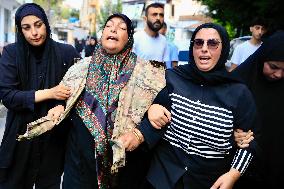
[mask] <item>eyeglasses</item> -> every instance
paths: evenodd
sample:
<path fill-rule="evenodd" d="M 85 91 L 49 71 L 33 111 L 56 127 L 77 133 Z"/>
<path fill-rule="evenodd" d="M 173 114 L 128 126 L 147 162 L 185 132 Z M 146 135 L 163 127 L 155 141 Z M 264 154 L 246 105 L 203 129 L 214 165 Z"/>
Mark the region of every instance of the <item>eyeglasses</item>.
<path fill-rule="evenodd" d="M 202 39 L 194 39 L 192 42 L 194 46 L 194 48 L 199 49 L 201 49 L 203 46 L 205 41 L 207 41 L 207 45 L 208 49 L 217 49 L 219 45 L 221 42 L 217 39 L 210 39 L 206 40 Z"/>

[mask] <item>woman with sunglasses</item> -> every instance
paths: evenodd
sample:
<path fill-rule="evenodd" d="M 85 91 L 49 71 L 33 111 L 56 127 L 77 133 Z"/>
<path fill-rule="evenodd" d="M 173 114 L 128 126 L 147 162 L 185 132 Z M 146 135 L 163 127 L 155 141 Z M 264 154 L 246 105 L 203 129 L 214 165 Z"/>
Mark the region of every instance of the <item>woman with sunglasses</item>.
<path fill-rule="evenodd" d="M 246 86 L 238 81 L 234 76 L 228 74 L 225 68 L 225 63 L 227 59 L 229 51 L 229 40 L 228 35 L 225 29 L 217 24 L 207 23 L 198 27 L 193 34 L 190 49 L 190 64 L 181 66 L 166 72 L 166 87 L 159 93 L 150 109 L 148 111 L 148 117 L 143 120 L 139 127 L 139 133 L 136 134 L 151 148 L 155 147 L 150 169 L 147 176 L 150 186 L 146 188 L 169 189 L 181 189 L 185 188 L 194 189 L 206 189 L 210 188 L 215 189 L 219 188 L 226 189 L 231 189 L 236 181 L 245 171 L 250 162 L 253 157 L 254 151 L 253 145 L 247 148 L 241 149 L 237 148 L 233 139 L 233 130 L 239 128 L 246 131 L 252 130 L 256 133 L 257 122 L 256 115 L 256 109 L 252 95 Z M 122 136 L 126 149 L 131 150 L 135 149 L 138 145 L 137 140 Z M 166 127 L 162 126 L 168 123 Z"/>

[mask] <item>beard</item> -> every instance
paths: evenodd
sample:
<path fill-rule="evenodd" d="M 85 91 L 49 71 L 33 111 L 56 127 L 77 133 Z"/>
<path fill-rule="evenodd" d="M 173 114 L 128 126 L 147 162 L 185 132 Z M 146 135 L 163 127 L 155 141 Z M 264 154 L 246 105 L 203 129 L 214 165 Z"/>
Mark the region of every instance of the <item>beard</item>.
<path fill-rule="evenodd" d="M 157 32 L 161 29 L 163 25 L 159 20 L 153 23 L 148 20 L 147 19 L 147 24 L 150 29 L 155 32 Z"/>

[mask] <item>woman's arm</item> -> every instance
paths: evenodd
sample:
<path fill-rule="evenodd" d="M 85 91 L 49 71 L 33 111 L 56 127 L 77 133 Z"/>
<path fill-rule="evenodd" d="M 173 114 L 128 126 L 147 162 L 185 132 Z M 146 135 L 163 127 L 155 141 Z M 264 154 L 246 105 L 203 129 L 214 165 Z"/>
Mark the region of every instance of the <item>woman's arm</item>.
<path fill-rule="evenodd" d="M 159 140 L 160 140 L 163 135 L 165 131 L 165 128 L 161 129 L 155 129 L 151 124 L 146 113 L 139 126 L 133 130 L 127 133 L 126 133 L 119 138 L 119 140 L 123 141 L 123 143 L 127 151 L 131 151 L 137 148 L 141 143 L 145 141 L 151 149 Z M 165 86 L 158 94 L 153 103 L 157 103 L 161 104 L 166 107 L 170 107 L 170 103 L 167 89 Z"/>
<path fill-rule="evenodd" d="M 252 95 L 246 87 L 240 94 L 239 98 L 234 111 L 233 110 L 234 118 L 234 128 L 236 131 L 243 130 L 249 133 L 247 140 L 250 140 L 250 136 L 251 136 L 253 132 L 259 134 L 259 126 L 257 117 L 256 106 L 253 99 Z M 238 148 L 235 153 L 233 161 L 231 165 L 231 169 L 227 172 L 218 178 L 211 188 L 212 189 L 232 189 L 234 184 L 245 171 L 251 161 L 256 153 L 256 148 L 255 150 L 256 145 L 256 141 L 254 139 L 251 143 L 255 143 L 254 145 L 245 145 L 242 149 Z"/>
<path fill-rule="evenodd" d="M 71 94 L 70 88 L 63 85 L 58 85 L 52 88 L 48 89 L 39 90 L 35 92 L 35 103 L 51 99 L 61 100 L 65 100 L 69 98 Z"/>
<path fill-rule="evenodd" d="M 60 85 L 54 87 L 50 89 L 39 90 L 37 91 L 33 90 L 29 90 L 25 91 L 19 89 L 20 83 L 17 72 L 15 53 L 14 54 L 12 46 L 3 48 L 3 55 L 0 61 L 0 69 L 2 72 L 0 75 L 0 98 L 5 106 L 10 109 L 17 111 L 21 111 L 25 110 L 34 111 L 34 103 L 35 103 L 51 99 L 64 100 L 68 98 L 70 94 L 70 88 Z"/>
<path fill-rule="evenodd" d="M 0 98 L 5 106 L 9 109 L 16 110 L 16 111 L 27 110 L 34 111 L 34 108 L 35 90 L 25 91 L 18 90 L 20 84 L 17 72 L 16 61 L 16 57 L 15 46 L 11 45 L 6 46 L 8 47 L 4 47 L 2 57 L 0 60 L 0 68 L 1 72 L 0 77 Z"/>

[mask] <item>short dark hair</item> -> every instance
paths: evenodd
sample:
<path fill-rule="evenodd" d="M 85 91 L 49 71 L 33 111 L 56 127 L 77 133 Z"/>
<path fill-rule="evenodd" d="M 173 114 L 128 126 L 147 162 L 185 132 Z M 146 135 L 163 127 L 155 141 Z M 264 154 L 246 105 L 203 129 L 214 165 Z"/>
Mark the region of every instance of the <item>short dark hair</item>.
<path fill-rule="evenodd" d="M 268 25 L 266 20 L 264 18 L 258 17 L 256 17 L 253 19 L 252 20 L 250 23 L 250 27 L 252 27 L 256 25 L 260 25 L 266 27 L 268 26 L 266 25 Z"/>
<path fill-rule="evenodd" d="M 153 3 L 147 6 L 145 10 L 145 16 L 149 15 L 148 14 L 148 12 L 149 8 L 153 7 L 154 8 L 160 8 L 164 9 L 164 4 L 160 3 L 156 3 L 158 2 L 154 3 Z"/>

